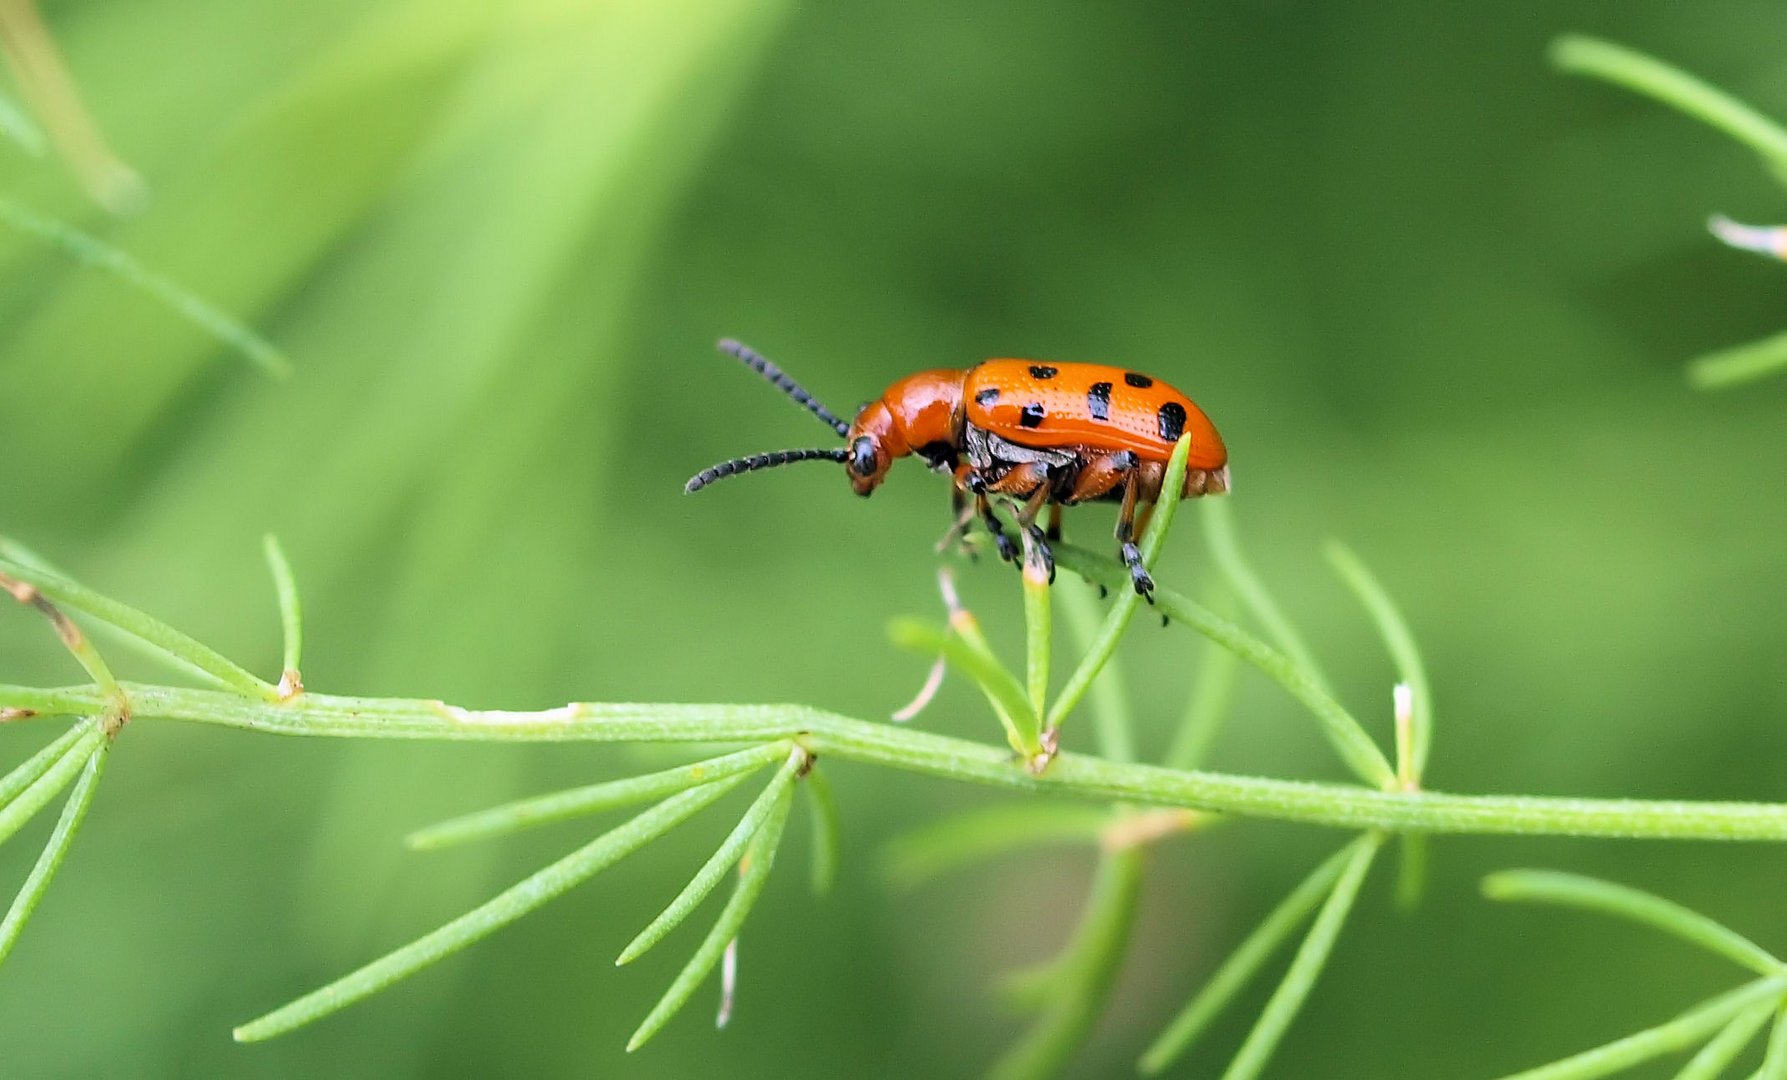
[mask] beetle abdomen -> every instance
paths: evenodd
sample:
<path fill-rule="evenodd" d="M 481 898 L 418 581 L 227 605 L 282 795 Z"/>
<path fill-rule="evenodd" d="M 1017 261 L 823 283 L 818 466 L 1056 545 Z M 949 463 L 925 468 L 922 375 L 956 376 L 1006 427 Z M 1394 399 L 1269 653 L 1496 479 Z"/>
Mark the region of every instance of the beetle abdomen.
<path fill-rule="evenodd" d="M 1226 450 L 1212 423 L 1188 397 L 1161 380 L 1111 365 L 996 359 L 983 362 L 967 372 L 962 398 L 969 422 L 1017 445 L 1047 448 L 1081 446 L 1109 451 L 1130 450 L 1147 461 L 1166 462 L 1181 434 L 1191 434 L 1190 468 L 1215 471 L 1227 463 Z"/>

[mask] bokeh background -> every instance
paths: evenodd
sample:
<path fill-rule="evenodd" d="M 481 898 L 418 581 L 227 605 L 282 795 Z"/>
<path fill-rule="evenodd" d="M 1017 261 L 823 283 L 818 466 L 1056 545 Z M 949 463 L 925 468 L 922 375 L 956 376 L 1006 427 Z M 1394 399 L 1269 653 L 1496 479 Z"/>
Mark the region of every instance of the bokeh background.
<path fill-rule="evenodd" d="M 1657 105 L 1548 70 L 1543 48 L 1559 32 L 1591 31 L 1670 58 L 1778 114 L 1787 112 L 1787 12 L 1768 2 L 1031 5 L 612 2 L 49 0 L 43 13 L 101 127 L 150 192 L 138 213 L 109 215 L 57 164 L 0 145 L 7 197 L 97 234 L 252 324 L 292 356 L 296 377 L 274 382 L 162 307 L 31 237 L 0 228 L 0 531 L 266 672 L 277 666 L 277 622 L 258 537 L 282 536 L 305 589 L 311 688 L 528 708 L 580 699 L 799 701 L 876 719 L 911 695 L 926 663 L 886 644 L 891 615 L 936 612 L 931 545 L 947 518 L 943 483 L 910 466 L 865 502 L 828 468 L 785 469 L 684 498 L 681 480 L 713 459 L 823 439 L 823 430 L 710 348 L 722 333 L 753 342 L 843 411 L 908 371 L 1002 355 L 1121 361 L 1182 385 L 1216 418 L 1232 451 L 1246 548 L 1359 711 L 1387 735 L 1391 670 L 1368 624 L 1318 557 L 1324 537 L 1352 542 L 1401 601 L 1426 650 L 1439 704 L 1431 784 L 1460 791 L 1773 799 L 1786 796 L 1787 380 L 1709 396 L 1684 386 L 1681 362 L 1787 324 L 1787 268 L 1718 248 L 1702 230 L 1707 212 L 1778 221 L 1783 194 L 1743 150 Z M 888 884 L 880 853 L 891 836 L 999 795 L 834 762 L 848 843 L 840 890 L 821 903 L 804 890 L 804 828 L 746 933 L 738 1015 L 716 1034 L 708 991 L 646 1051 L 620 1049 L 699 931 L 618 972 L 610 961 L 725 830 L 717 813 L 486 943 L 341 1016 L 267 1045 L 233 1046 L 229 1028 L 453 916 L 590 834 L 586 825 L 425 857 L 399 847 L 409 828 L 487 803 L 665 761 L 655 750 L 334 744 L 142 723 L 127 730 L 80 843 L 0 979 L 0 1071 L 9 1076 L 944 1076 L 979 1071 L 1020 1025 L 988 991 L 999 972 L 1052 954 L 1084 896 L 1090 852 L 1019 854 L 906 893 Z M 1769 848 L 1460 838 L 1436 843 L 1427 905 L 1403 916 L 1376 878 L 1273 1076 L 1468 1078 L 1541 1062 L 1659 1020 L 1732 983 L 1718 962 L 1627 927 L 1480 900 L 1480 874 L 1510 865 L 1557 866 L 1653 887 L 1780 947 L 1787 864 Z M 1252 822 L 1160 846 L 1114 1006 L 1072 1073 L 1118 1075 L 1241 935 L 1339 837 Z M 1313 726 L 1273 685 L 1247 675 L 1216 766 L 1300 778 L 1342 775 Z M 1141 627 L 1122 653 L 1156 750 L 1188 692 L 1195 638 Z M 79 678 L 36 618 L 0 610 L 0 680 L 55 684 Z M 966 596 L 1003 645 L 1018 643 L 1015 575 L 986 561 L 961 573 Z M 922 725 L 996 740 L 982 703 L 953 679 Z M 1267 987 L 1246 997 L 1178 1074 L 1216 1076 Z M 1162 576 L 1195 592 L 1213 576 L 1194 522 L 1180 523 Z M 48 821 L 0 852 L 0 881 L 23 877 Z M 45 737 L 44 726 L 0 732 L 0 753 L 17 761 Z M 1070 514 L 1069 535 L 1104 537 L 1109 510 Z"/>

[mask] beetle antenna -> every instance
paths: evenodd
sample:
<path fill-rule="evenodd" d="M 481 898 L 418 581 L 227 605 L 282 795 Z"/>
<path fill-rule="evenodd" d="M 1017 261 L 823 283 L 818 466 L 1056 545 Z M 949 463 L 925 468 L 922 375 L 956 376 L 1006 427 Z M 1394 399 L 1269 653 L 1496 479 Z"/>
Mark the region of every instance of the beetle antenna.
<path fill-rule="evenodd" d="M 719 463 L 699 472 L 685 484 L 685 493 L 693 493 L 721 478 L 808 460 L 846 461 L 850 455 L 845 448 L 805 449 L 776 451 L 739 458 Z"/>
<path fill-rule="evenodd" d="M 841 437 L 848 433 L 849 426 L 778 367 L 760 354 L 735 339 L 725 338 L 716 343 L 720 351 L 736 358 L 825 422 Z"/>

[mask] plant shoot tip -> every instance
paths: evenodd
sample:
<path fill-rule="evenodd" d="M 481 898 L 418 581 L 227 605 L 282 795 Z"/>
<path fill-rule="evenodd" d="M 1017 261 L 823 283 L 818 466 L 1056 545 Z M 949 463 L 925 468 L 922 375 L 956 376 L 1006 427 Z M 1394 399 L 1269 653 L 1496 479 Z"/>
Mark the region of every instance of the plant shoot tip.
<path fill-rule="evenodd" d="M 1775 226 L 1755 226 L 1742 224 L 1719 214 L 1715 214 L 1708 218 L 1707 227 L 1716 238 L 1728 246 L 1777 259 L 1787 259 L 1787 228 Z"/>

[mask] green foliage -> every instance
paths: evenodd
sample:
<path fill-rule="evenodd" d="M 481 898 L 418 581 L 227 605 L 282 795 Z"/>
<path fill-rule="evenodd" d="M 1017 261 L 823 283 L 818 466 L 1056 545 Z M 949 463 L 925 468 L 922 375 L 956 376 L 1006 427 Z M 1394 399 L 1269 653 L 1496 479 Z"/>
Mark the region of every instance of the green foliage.
<path fill-rule="evenodd" d="M 1738 99 L 1688 73 L 1636 50 L 1588 37 L 1575 35 L 1560 38 L 1551 45 L 1551 61 L 1564 72 L 1602 79 L 1675 108 L 1721 132 L 1754 151 L 1775 180 L 1787 188 L 1787 129 Z M 1787 333 L 1759 341 L 1712 352 L 1690 361 L 1687 370 L 1688 382 L 1699 389 L 1725 389 L 1787 370 Z"/>
<path fill-rule="evenodd" d="M 1749 3 L 1464 7 L 1343 3 L 1292 21 L 1270 5 L 1064 6 L 1006 14 L 923 3 L 866 10 L 753 2 L 150 3 L 40 6 L 96 121 L 151 194 L 126 217 L 92 206 L 58 159 L 52 119 L 0 106 L 7 201 L 30 216 L 0 227 L 1 521 L 79 573 L 2 549 L 0 558 L 115 590 L 228 658 L 148 644 L 57 600 L 95 638 L 69 662 L 27 612 L 0 613 L 0 760 L 36 764 L 4 780 L 18 939 L 0 977 L 7 1074 L 384 1075 L 613 1073 L 648 981 L 602 964 L 710 854 L 687 829 L 587 895 L 563 936 L 544 924 L 438 966 L 368 1009 L 250 1049 L 229 1044 L 228 1026 L 479 904 L 561 852 L 544 829 L 522 834 L 420 860 L 394 847 L 418 823 L 560 787 L 681 795 L 697 758 L 812 749 L 841 797 L 853 849 L 915 826 L 1008 812 L 974 852 L 1053 860 L 1016 877 L 1010 860 L 953 882 L 894 906 L 859 882 L 813 913 L 793 890 L 767 895 L 738 950 L 751 1009 L 727 1035 L 671 1024 L 627 1074 L 686 1076 L 720 1053 L 741 1074 L 959 1075 L 995 1058 L 996 1017 L 968 984 L 1019 954 L 1032 1007 L 1013 1043 L 1074 1074 L 1115 1075 L 1210 973 L 1319 854 L 1255 815 L 1393 838 L 1428 905 L 1410 919 L 1350 918 L 1318 982 L 1266 1075 L 1476 1076 L 1590 1028 L 1579 979 L 1524 979 L 1537 957 L 1625 932 L 1546 915 L 1520 950 L 1484 931 L 1461 883 L 1534 847 L 1493 837 L 1455 846 L 1437 832 L 1780 838 L 1779 805 L 1405 793 L 1415 739 L 1388 735 L 1389 661 L 1319 563 L 1322 537 L 1343 535 L 1392 589 L 1447 714 L 1431 776 L 1448 790 L 1666 793 L 1777 801 L 1780 498 L 1778 384 L 1715 403 L 1643 374 L 1644 362 L 1708 351 L 1688 378 L 1730 386 L 1782 368 L 1776 272 L 1696 245 L 1697 206 L 1777 206 L 1769 134 L 1782 12 Z M 958 667 L 915 731 L 872 722 L 911 689 L 879 632 L 930 574 L 942 485 L 906 465 L 866 504 L 819 468 L 680 500 L 678 482 L 708 459 L 814 437 L 811 421 L 710 375 L 705 344 L 724 332 L 763 342 L 833 404 L 853 405 L 909 371 L 1003 354 L 1109 359 L 1170 379 L 1206 407 L 1233 449 L 1241 500 L 1200 503 L 1209 557 L 1183 528 L 1156 568 L 1171 629 L 1143 617 L 1064 719 L 1061 752 L 1034 776 L 1050 705 L 1107 616 L 1065 561 L 1125 591 L 1098 507 L 1068 514 L 1055 642 L 1019 620 L 1009 570 L 989 558 L 958 573 L 990 656 L 1022 692 L 1004 739 Z M 1759 111 L 1608 54 L 1739 142 L 1541 71 L 1533 45 L 1579 23 L 1712 73 Z M 1599 865 L 1665 881 L 1716 879 L 1719 915 L 1766 936 L 1777 884 L 1765 853 L 1597 843 Z M 1767 994 L 1677 1046 L 1691 1077 L 1726 1070 L 1777 1015 Z M 1610 1016 L 1670 990 L 1669 972 L 1609 946 L 1592 992 Z M 272 528 L 305 573 L 305 620 L 282 584 L 280 633 L 251 543 Z M 1253 1021 L 1242 995 L 1177 1069 L 1217 1076 Z M 837 866 L 835 808 L 807 774 L 819 877 Z M 1482 994 L 1436 994 L 1429 934 Z M 282 382 L 226 361 L 261 346 L 297 362 Z M 64 756 L 122 723 L 116 768 Z M 1333 889 L 1329 884 L 1278 941 L 1281 963 Z M 614 824 L 560 817 L 565 850 Z M 1139 864 L 1146 904 L 1126 916 L 1125 865 Z M 305 747 L 240 731 L 343 738 Z"/>
<path fill-rule="evenodd" d="M 1691 1008 L 1674 1019 L 1557 1062 L 1513 1074 L 1503 1080 L 1588 1080 L 1611 1075 L 1705 1042 L 1677 1076 L 1706 1078 L 1720 1075 L 1774 1013 L 1787 1017 L 1787 965 L 1734 931 L 1685 907 L 1633 888 L 1578 875 L 1550 871 L 1516 870 L 1493 874 L 1482 883 L 1485 895 L 1494 900 L 1545 903 L 1593 911 L 1645 925 L 1699 945 L 1763 977 Z M 1777 1021 L 1757 1080 L 1779 1077 L 1787 1066 L 1787 1024 Z"/>
<path fill-rule="evenodd" d="M 1175 804 L 1174 787 L 1226 779 L 1123 763 L 1131 744 L 1128 695 L 1104 692 L 1094 702 L 1111 761 L 1072 757 L 1055 762 L 1054 723 L 1045 753 L 965 768 L 969 754 L 941 747 L 946 740 L 809 714 L 769 727 L 747 709 L 571 705 L 545 713 L 477 712 L 434 703 L 325 698 L 298 686 L 294 644 L 300 635 L 296 585 L 276 544 L 268 542 L 269 565 L 279 586 L 289 685 L 270 703 L 259 680 L 212 650 L 136 610 L 29 563 L 0 563 L 16 596 L 39 607 L 96 680 L 94 705 L 122 700 L 118 717 L 168 716 L 266 730 L 271 709 L 291 734 L 504 739 L 771 739 L 759 746 L 668 770 L 508 804 L 419 831 L 410 844 L 430 849 L 655 799 L 663 801 L 442 927 L 236 1030 L 240 1041 L 259 1041 L 305 1026 L 392 985 L 531 912 L 664 834 L 777 758 L 783 764 L 688 884 L 622 952 L 617 965 L 636 959 L 686 920 L 736 865 L 740 881 L 705 939 L 627 1043 L 636 1050 L 660 1031 L 729 953 L 768 879 L 798 783 L 820 751 L 983 781 L 1120 797 L 1108 815 L 1039 815 L 1035 806 L 945 825 L 907 839 L 895 863 L 909 883 L 1019 842 L 1098 837 L 1102 855 L 1080 924 L 1060 955 L 1017 984 L 1037 1018 L 992 1071 L 1002 1077 L 1050 1076 L 1078 1050 L 1109 998 L 1133 925 L 1148 841 L 1196 825 L 1196 816 L 1135 809 L 1137 803 Z M 1787 828 L 1787 808 L 1611 804 L 1601 825 L 1591 801 L 1443 797 L 1421 792 L 1416 757 L 1432 729 L 1412 722 L 1398 739 L 1401 782 L 1391 792 L 1300 787 L 1325 799 L 1320 811 L 1367 830 L 1304 880 L 1241 945 L 1144 1054 L 1141 1069 L 1158 1073 L 1181 1055 L 1313 910 L 1312 926 L 1225 1074 L 1234 1080 L 1261 1074 L 1309 997 L 1333 950 L 1389 828 L 1469 828 L 1676 836 L 1689 814 L 1753 816 L 1760 837 Z M 1716 923 L 1643 893 L 1568 875 L 1511 871 L 1488 880 L 1491 898 L 1560 903 L 1600 910 L 1662 928 L 1750 966 L 1764 978 L 1655 1028 L 1521 1076 L 1568 1078 L 1599 1076 L 1706 1038 L 1705 1061 L 1718 1061 L 1761 999 L 1787 991 L 1780 961 Z M 67 810 L 0 929 L 0 957 L 11 945 L 65 854 L 91 798 L 116 725 L 87 721 L 1 779 L 0 841 L 75 781 Z M 118 684 L 79 630 L 46 597 L 62 600 L 220 679 L 236 671 L 237 695 Z M 913 621 L 895 625 L 907 644 L 929 645 L 975 680 L 997 713 L 1009 708 L 1033 723 L 1042 711 L 994 654 L 970 613 L 954 607 L 947 634 Z M 1321 708 L 1331 700 L 1290 660 L 1188 600 L 1161 589 L 1159 606 Z M 1427 710 L 1426 675 L 1407 622 L 1357 557 L 1335 545 L 1330 560 L 1372 615 L 1405 683 Z M 1137 599 L 1128 592 L 1097 627 L 1079 618 L 1087 652 L 1067 686 L 1082 693 L 1104 673 Z M 827 888 L 836 859 L 836 802 L 824 789 L 813 796 L 816 890 Z M 72 711 L 70 693 L 0 686 L 0 706 L 16 711 Z M 1041 577 L 1026 575 L 1026 624 L 1047 627 L 1052 596 Z M 1229 797 L 1190 801 L 1216 810 L 1289 815 L 1285 805 Z M 1144 559 L 1153 562 L 1178 499 L 1166 496 L 1146 537 Z M 1292 789 L 1253 778 L 1226 778 L 1230 792 Z M 1167 473 L 1167 493 L 1177 493 L 1186 460 L 1182 442 Z M 1476 805 L 1450 824 L 1430 807 L 1447 801 Z M 1207 700 L 1187 713 L 1195 729 L 1215 724 Z M 1048 714 L 1065 719 L 1076 701 L 1064 693 Z M 1773 1038 L 1767 1069 L 1786 1059 Z M 729 973 L 720 1017 L 729 1016 L 732 987 Z M 1033 636 L 1026 650 L 1031 667 L 1040 662 Z M 1094 576 L 1126 575 L 1112 562 Z"/>

